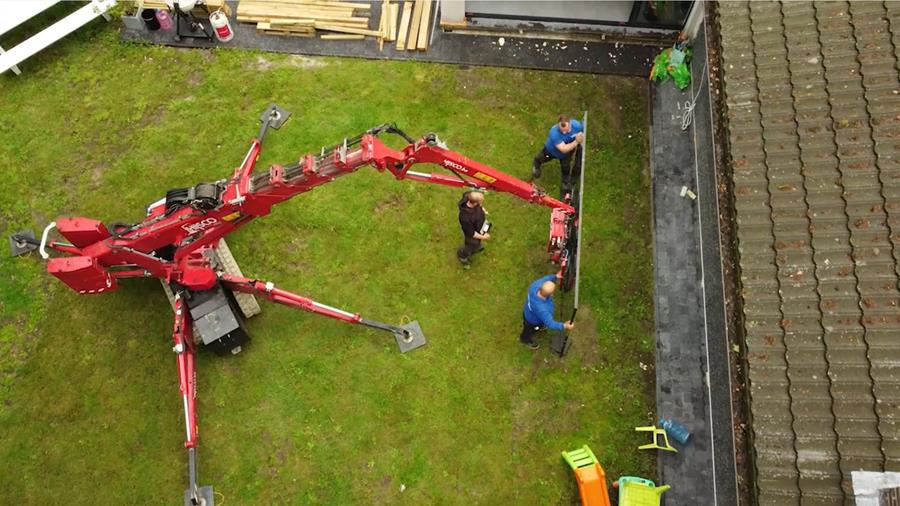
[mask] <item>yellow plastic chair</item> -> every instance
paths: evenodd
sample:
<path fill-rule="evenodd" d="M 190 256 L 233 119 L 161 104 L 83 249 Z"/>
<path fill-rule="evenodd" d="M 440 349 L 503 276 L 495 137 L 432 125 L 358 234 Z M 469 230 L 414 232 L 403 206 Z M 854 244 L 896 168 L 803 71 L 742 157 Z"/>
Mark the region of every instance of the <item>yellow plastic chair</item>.
<path fill-rule="evenodd" d="M 625 476 L 614 482 L 613 486 L 619 489 L 619 506 L 659 506 L 663 493 L 671 488 L 669 485 L 660 486 L 656 486 L 653 481 L 642 478 Z"/>
<path fill-rule="evenodd" d="M 654 449 L 669 451 L 677 453 L 677 449 L 676 449 L 670 445 L 666 431 L 663 429 L 657 428 L 655 425 L 653 426 L 635 427 L 635 431 L 642 432 L 651 432 L 653 436 L 653 442 L 649 444 L 639 446 L 639 450 Z M 660 437 L 661 435 L 664 445 L 659 445 Z"/>

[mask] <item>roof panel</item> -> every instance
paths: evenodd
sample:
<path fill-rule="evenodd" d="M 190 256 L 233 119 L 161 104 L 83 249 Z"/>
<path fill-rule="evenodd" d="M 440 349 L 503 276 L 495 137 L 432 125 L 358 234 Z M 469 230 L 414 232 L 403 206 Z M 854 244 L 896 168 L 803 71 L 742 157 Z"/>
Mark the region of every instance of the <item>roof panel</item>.
<path fill-rule="evenodd" d="M 863 2 L 859 3 L 804 2 L 774 3 L 720 2 L 724 78 L 734 174 L 740 262 L 760 504 L 795 503 L 802 488 L 805 504 L 833 504 L 842 498 L 836 462 L 842 471 L 883 466 L 882 445 L 889 463 L 900 464 L 900 395 L 900 295 L 891 232 L 900 229 L 900 93 L 895 52 L 900 45 L 900 3 Z M 794 444 L 801 451 L 795 463 Z"/>

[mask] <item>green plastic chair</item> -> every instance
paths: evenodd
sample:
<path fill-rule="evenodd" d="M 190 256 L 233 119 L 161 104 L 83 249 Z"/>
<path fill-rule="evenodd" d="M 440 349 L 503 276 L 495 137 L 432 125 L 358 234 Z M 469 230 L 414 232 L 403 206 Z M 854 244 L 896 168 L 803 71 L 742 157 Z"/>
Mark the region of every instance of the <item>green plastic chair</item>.
<path fill-rule="evenodd" d="M 619 489 L 619 495 L 618 506 L 659 506 L 661 501 L 661 495 L 672 487 L 668 485 L 660 486 L 656 486 L 653 481 L 638 477 L 624 476 L 619 478 L 613 485 Z"/>

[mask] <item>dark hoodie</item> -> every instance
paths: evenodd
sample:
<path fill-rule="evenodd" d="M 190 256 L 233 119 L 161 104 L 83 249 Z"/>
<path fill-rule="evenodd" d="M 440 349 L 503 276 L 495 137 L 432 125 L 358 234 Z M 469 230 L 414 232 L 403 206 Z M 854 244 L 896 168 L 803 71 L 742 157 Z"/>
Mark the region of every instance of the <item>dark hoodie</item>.
<path fill-rule="evenodd" d="M 481 229 L 485 221 L 485 214 L 483 209 L 480 205 L 476 207 L 470 207 L 467 205 L 469 192 L 465 192 L 458 204 L 459 214 L 459 222 L 465 237 L 467 241 L 477 240 L 472 236 Z"/>

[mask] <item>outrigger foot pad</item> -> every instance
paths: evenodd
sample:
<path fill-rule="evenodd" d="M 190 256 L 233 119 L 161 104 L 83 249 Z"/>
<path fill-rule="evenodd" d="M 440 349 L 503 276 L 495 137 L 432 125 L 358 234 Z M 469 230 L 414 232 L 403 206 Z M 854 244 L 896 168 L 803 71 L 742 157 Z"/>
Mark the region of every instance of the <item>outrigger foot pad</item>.
<path fill-rule="evenodd" d="M 268 122 L 269 126 L 274 129 L 278 129 L 290 118 L 291 114 L 290 112 L 273 103 L 268 106 L 261 115 L 260 121 L 264 123 Z"/>
<path fill-rule="evenodd" d="M 199 502 L 197 502 L 192 498 L 190 489 L 185 490 L 184 495 L 184 506 L 214 506 L 214 495 L 212 486 L 205 486 L 198 489 Z"/>
<path fill-rule="evenodd" d="M 405 353 L 414 349 L 424 346 L 426 343 L 426 339 L 417 320 L 404 325 L 399 326 L 406 332 L 394 332 L 395 338 L 401 353 Z"/>
<path fill-rule="evenodd" d="M 19 256 L 37 249 L 40 243 L 36 238 L 34 232 L 31 230 L 25 230 L 16 233 L 9 237 L 9 242 L 12 256 Z"/>

